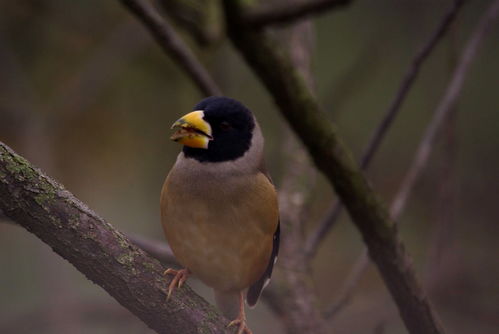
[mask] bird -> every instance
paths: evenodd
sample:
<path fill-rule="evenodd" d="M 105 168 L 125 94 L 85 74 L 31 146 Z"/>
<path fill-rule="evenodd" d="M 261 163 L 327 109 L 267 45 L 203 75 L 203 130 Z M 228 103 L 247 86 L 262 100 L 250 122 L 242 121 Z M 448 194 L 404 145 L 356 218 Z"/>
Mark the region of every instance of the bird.
<path fill-rule="evenodd" d="M 230 321 L 228 327 L 235 326 L 238 334 L 252 334 L 247 324 L 244 301 L 251 307 L 255 306 L 263 289 L 269 283 L 278 254 L 280 237 L 279 214 L 276 190 L 265 166 L 264 155 L 264 139 L 259 125 L 253 113 L 239 101 L 228 97 L 212 96 L 202 100 L 188 113 L 173 123 L 171 140 L 183 145 L 174 165 L 166 177 L 160 195 L 161 221 L 165 236 L 177 260 L 183 268 L 178 270 L 167 268 L 165 274 L 174 276 L 168 287 L 168 299 L 176 289 L 181 287 L 191 274 L 213 289 L 217 306 Z"/>

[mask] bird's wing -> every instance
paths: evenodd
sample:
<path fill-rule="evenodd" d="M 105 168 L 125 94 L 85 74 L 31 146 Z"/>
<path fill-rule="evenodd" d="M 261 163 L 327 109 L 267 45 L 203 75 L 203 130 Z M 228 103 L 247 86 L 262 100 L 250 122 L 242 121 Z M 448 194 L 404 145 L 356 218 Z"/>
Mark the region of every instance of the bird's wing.
<path fill-rule="evenodd" d="M 278 223 L 277 228 L 274 234 L 273 241 L 273 247 L 270 259 L 267 267 L 265 271 L 261 277 L 254 284 L 250 286 L 247 293 L 246 300 L 249 306 L 252 307 L 256 304 L 261 293 L 266 286 L 270 281 L 274 265 L 277 259 L 279 249 L 280 235 L 280 223 Z"/>
<path fill-rule="evenodd" d="M 269 262 L 265 271 L 262 275 L 254 284 L 249 287 L 246 297 L 246 300 L 249 306 L 252 307 L 256 304 L 263 289 L 267 286 L 270 281 L 274 265 L 277 260 L 279 250 L 280 236 L 280 221 L 278 221 L 277 227 L 273 237 L 273 246 Z M 269 180 L 273 185 L 273 183 L 262 162 L 261 171 Z"/>

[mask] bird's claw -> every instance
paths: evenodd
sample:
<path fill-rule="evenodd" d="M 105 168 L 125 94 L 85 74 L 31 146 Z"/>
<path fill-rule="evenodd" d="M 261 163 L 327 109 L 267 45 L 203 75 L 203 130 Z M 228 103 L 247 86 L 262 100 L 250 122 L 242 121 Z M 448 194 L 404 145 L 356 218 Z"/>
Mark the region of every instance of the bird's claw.
<path fill-rule="evenodd" d="M 238 328 L 237 334 L 252 334 L 252 332 L 247 326 L 245 317 L 243 317 L 239 316 L 239 317 L 231 321 L 227 326 L 227 327 L 236 326 L 237 324 Z"/>
<path fill-rule="evenodd" d="M 188 269 L 183 269 L 177 270 L 169 268 L 164 271 L 163 275 L 174 275 L 174 276 L 168 287 L 167 298 L 167 300 L 169 300 L 173 292 L 176 288 L 180 288 L 185 282 L 187 280 L 190 273 Z"/>

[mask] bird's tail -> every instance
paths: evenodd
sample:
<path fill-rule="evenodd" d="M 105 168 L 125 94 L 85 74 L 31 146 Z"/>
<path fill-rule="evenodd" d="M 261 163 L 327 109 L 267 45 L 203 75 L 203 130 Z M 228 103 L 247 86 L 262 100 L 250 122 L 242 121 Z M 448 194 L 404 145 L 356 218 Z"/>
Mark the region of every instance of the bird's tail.
<path fill-rule="evenodd" d="M 239 298 L 240 292 L 223 292 L 214 290 L 215 301 L 217 306 L 222 313 L 227 319 L 232 320 L 238 316 L 239 312 Z"/>

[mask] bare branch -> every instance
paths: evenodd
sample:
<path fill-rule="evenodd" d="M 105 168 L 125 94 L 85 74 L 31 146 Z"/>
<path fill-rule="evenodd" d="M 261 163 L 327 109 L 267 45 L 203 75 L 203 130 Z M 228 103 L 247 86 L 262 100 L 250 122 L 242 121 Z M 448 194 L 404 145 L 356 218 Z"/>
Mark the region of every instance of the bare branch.
<path fill-rule="evenodd" d="M 360 166 L 362 170 L 367 170 L 368 167 L 393 122 L 400 111 L 402 106 L 420 71 L 423 64 L 427 60 L 437 44 L 445 35 L 465 1 L 463 0 L 456 0 L 448 11 L 443 17 L 435 31 L 415 56 L 410 66 L 406 72 L 397 92 L 394 98 L 380 123 L 375 130 L 371 137 L 369 142 L 362 155 Z M 337 199 L 329 208 L 320 223 L 317 229 L 308 237 L 305 249 L 306 254 L 310 259 L 314 256 L 321 242 L 332 228 L 342 212 L 342 203 Z"/>
<path fill-rule="evenodd" d="M 389 128 L 400 111 L 403 104 L 419 73 L 422 66 L 436 46 L 446 34 L 450 26 L 455 19 L 465 0 L 455 0 L 452 6 L 443 17 L 436 30 L 425 45 L 418 52 L 413 60 L 400 85 L 397 93 L 380 124 L 379 124 L 371 138 L 369 143 L 362 156 L 360 164 L 362 169 L 367 169 Z"/>
<path fill-rule="evenodd" d="M 184 42 L 178 37 L 173 28 L 152 6 L 150 3 L 144 0 L 121 0 L 124 6 L 128 8 L 143 23 L 166 53 L 174 59 L 182 69 L 186 71 L 200 91 L 205 95 L 221 95 L 220 90 L 210 75 L 197 59 Z"/>
<path fill-rule="evenodd" d="M 437 175 L 434 176 L 436 184 L 436 196 L 432 210 L 432 224 L 427 259 L 425 265 L 426 269 L 425 278 L 425 285 L 430 292 L 437 292 L 439 284 L 444 282 L 445 271 L 449 269 L 448 260 L 455 255 L 454 249 L 456 241 L 460 239 L 456 236 L 456 228 L 458 207 L 457 200 L 458 186 L 458 180 L 456 171 L 458 166 L 457 161 L 457 119 L 458 111 L 453 111 L 451 116 L 442 129 L 443 135 L 442 145 L 438 153 L 438 164 Z"/>
<path fill-rule="evenodd" d="M 426 130 L 422 140 L 419 145 L 414 159 L 410 169 L 406 175 L 391 207 L 391 211 L 392 217 L 399 217 L 405 206 L 407 200 L 422 170 L 426 167 L 430 153 L 439 134 L 442 126 L 454 110 L 455 104 L 459 96 L 468 70 L 484 37 L 498 14 L 499 8 L 499 0 L 495 0 L 490 6 L 480 20 L 477 25 L 466 45 L 464 51 L 446 91 L 435 112 L 433 117 Z"/>
<path fill-rule="evenodd" d="M 305 145 L 319 170 L 325 175 L 345 204 L 354 223 L 361 233 L 369 249 L 370 256 L 377 265 L 383 279 L 398 307 L 405 325 L 411 333 L 424 333 L 435 334 L 444 332 L 435 317 L 425 294 L 416 278 L 408 255 L 398 237 L 396 228 L 387 211 L 376 195 L 353 159 L 351 153 L 338 135 L 335 127 L 331 124 L 306 86 L 303 78 L 294 67 L 288 55 L 275 44 L 263 31 L 251 29 L 241 23 L 242 4 L 237 1 L 224 0 L 228 35 L 272 95 L 282 114 Z"/>
<path fill-rule="evenodd" d="M 370 262 L 368 255 L 367 248 L 364 248 L 361 255 L 359 256 L 345 280 L 343 285 L 334 302 L 324 313 L 326 317 L 330 319 L 336 315 L 339 311 L 349 303 L 352 297 L 353 293 L 357 287 Z"/>
<path fill-rule="evenodd" d="M 442 127 L 455 110 L 454 106 L 458 98 L 468 69 L 484 36 L 490 27 L 494 19 L 498 16 L 499 8 L 499 0 L 495 0 L 487 10 L 478 23 L 465 48 L 462 56 L 457 66 L 444 96 L 435 111 L 434 116 L 428 126 L 422 139 L 410 169 L 406 175 L 392 204 L 390 210 L 391 215 L 396 222 L 405 206 L 406 201 L 411 192 L 418 177 L 427 164 L 429 156 Z M 369 263 L 366 250 L 362 254 L 356 261 L 345 283 L 339 298 L 331 306 L 326 313 L 330 317 L 337 313 L 340 309 L 350 297 L 357 286 L 361 276 L 365 273 Z"/>
<path fill-rule="evenodd" d="M 296 20 L 305 19 L 312 15 L 322 14 L 335 7 L 342 7 L 350 3 L 352 0 L 302 0 L 294 2 L 288 3 L 284 1 L 276 4 L 262 6 L 250 9 L 243 15 L 243 21 L 253 28 L 261 28 L 269 25 L 291 23 Z"/>
<path fill-rule="evenodd" d="M 130 243 L 126 237 L 111 226 L 61 186 L 32 166 L 4 144 L 0 142 L 0 208 L 5 215 L 33 233 L 60 255 L 72 264 L 89 279 L 103 288 L 122 305 L 159 333 L 222 333 L 226 332 L 227 320 L 220 316 L 215 309 L 186 286 L 176 291 L 170 300 L 166 302 L 166 287 L 170 280 L 162 275 L 163 269 L 158 262 Z"/>
<path fill-rule="evenodd" d="M 175 257 L 170 247 L 165 242 L 161 242 L 152 240 L 136 235 L 130 235 L 126 235 L 130 241 L 137 246 L 153 257 L 160 261 L 163 265 L 168 266 L 179 266 L 178 262 Z"/>

